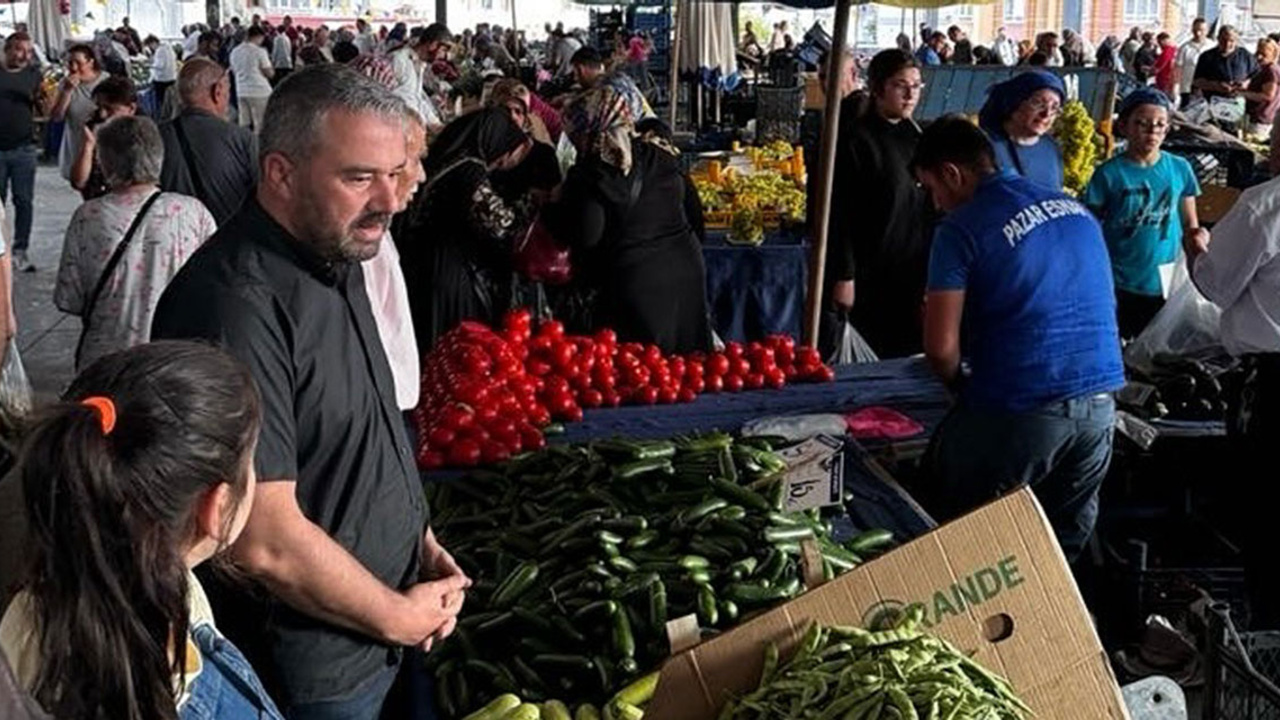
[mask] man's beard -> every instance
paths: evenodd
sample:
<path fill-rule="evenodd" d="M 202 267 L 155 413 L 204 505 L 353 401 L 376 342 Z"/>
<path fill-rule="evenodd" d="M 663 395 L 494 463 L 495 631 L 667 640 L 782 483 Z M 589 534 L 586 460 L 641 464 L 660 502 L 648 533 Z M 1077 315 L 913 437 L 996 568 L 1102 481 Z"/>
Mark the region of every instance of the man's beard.
<path fill-rule="evenodd" d="M 309 193 L 304 199 L 301 217 L 301 224 L 304 237 L 300 239 L 311 244 L 317 252 L 330 261 L 362 262 L 375 258 L 380 249 L 381 239 L 372 243 L 365 243 L 356 237 L 355 230 L 377 227 L 384 235 L 390 224 L 393 214 L 373 212 L 363 214 L 346 227 L 335 227 L 323 209 L 325 205 Z"/>

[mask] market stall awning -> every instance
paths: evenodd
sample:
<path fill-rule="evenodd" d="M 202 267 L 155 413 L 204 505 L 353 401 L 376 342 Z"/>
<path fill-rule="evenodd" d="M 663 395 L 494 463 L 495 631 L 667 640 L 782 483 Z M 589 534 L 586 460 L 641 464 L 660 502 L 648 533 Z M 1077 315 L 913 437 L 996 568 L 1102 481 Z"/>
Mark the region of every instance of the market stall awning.
<path fill-rule="evenodd" d="M 699 0 L 682 6 L 686 11 L 677 14 L 676 22 L 682 25 L 678 50 L 679 68 L 681 72 L 698 72 L 705 84 L 718 86 L 726 83 L 731 88 L 737 69 L 736 33 L 734 27 L 731 7 L 725 3 L 717 3 Z"/>

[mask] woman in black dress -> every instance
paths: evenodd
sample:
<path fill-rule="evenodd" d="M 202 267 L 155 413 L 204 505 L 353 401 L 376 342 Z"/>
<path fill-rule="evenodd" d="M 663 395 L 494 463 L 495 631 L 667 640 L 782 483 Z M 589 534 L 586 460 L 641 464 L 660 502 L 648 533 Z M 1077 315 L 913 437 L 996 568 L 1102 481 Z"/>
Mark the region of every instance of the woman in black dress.
<path fill-rule="evenodd" d="M 568 173 L 559 202 L 544 209 L 544 218 L 555 233 L 572 247 L 576 276 L 596 290 L 593 325 L 613 328 L 623 340 L 658 344 L 665 352 L 689 352 L 711 348 L 702 254 L 684 207 L 685 181 L 675 149 L 656 134 L 636 135 L 632 111 L 626 97 L 605 84 L 581 95 L 565 109 L 566 131 L 578 151 L 578 162 Z"/>
<path fill-rule="evenodd" d="M 493 188 L 491 173 L 516 166 L 528 150 L 530 139 L 502 109 L 484 109 L 462 116 L 448 125 L 432 143 L 424 167 L 428 180 L 412 206 L 392 232 L 400 253 L 419 350 L 427 353 L 439 337 L 467 319 L 496 324 L 509 305 L 512 282 L 511 259 L 513 241 L 528 227 L 524 208 L 503 199 Z"/>

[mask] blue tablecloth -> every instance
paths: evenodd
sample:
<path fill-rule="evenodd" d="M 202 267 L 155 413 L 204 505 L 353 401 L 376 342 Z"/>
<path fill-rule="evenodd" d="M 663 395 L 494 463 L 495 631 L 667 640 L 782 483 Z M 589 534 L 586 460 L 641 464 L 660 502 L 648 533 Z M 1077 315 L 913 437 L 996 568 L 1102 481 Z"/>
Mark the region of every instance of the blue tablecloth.
<path fill-rule="evenodd" d="M 931 372 L 923 358 L 892 360 L 838 368 L 836 383 L 791 385 L 782 390 L 766 390 L 738 393 L 704 394 L 691 404 L 651 407 L 630 407 L 586 411 L 583 422 L 568 425 L 563 439 L 572 443 L 616 436 L 632 438 L 665 438 L 688 432 L 719 430 L 734 432 L 748 421 L 767 416 L 821 413 L 842 413 L 870 406 L 890 407 L 911 417 L 926 427 L 926 433 L 932 432 L 945 413 L 949 402 L 946 390 Z"/>
<path fill-rule="evenodd" d="M 726 242 L 727 232 L 710 230 L 703 250 L 707 282 L 707 297 L 715 329 L 724 340 L 748 341 L 761 339 L 770 333 L 785 333 L 798 338 L 801 334 L 808 274 L 808 249 L 801 234 L 776 232 L 768 234 L 763 245 L 756 247 L 735 246 Z"/>

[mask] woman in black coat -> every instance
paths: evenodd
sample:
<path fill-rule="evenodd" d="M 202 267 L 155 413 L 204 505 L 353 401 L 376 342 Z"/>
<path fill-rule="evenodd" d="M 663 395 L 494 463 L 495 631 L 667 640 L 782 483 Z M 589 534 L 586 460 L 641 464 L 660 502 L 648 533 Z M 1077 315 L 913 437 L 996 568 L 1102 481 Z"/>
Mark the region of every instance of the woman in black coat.
<path fill-rule="evenodd" d="M 688 352 L 711 349 L 711 334 L 706 303 L 705 274 L 701 250 L 685 208 L 686 182 L 675 149 L 655 132 L 638 135 L 627 99 L 612 88 L 604 85 L 584 93 L 565 110 L 566 130 L 578 151 L 578 162 L 569 172 L 559 201 L 544 210 L 544 217 L 555 234 L 571 245 L 576 277 L 595 291 L 593 326 L 614 328 L 622 340 L 657 344 L 666 352 Z"/>
<path fill-rule="evenodd" d="M 503 109 L 482 109 L 463 116 L 449 124 L 431 145 L 424 167 L 428 180 L 413 205 L 393 230 L 393 238 L 400 253 L 419 350 L 427 353 L 439 337 L 464 320 L 476 320 L 495 325 L 509 306 L 513 283 L 511 261 L 513 243 L 528 226 L 527 214 L 520 205 L 504 200 L 492 184 L 492 173 L 518 165 L 532 142 Z"/>

